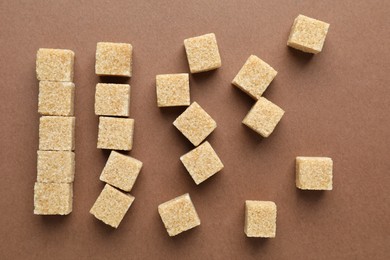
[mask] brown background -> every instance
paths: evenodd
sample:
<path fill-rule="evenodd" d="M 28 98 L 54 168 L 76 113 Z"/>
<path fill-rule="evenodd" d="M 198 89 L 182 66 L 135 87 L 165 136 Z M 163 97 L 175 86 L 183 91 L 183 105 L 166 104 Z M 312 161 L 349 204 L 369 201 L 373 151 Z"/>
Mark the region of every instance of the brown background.
<path fill-rule="evenodd" d="M 103 259 L 108 257 L 145 259 L 188 258 L 238 259 L 242 258 L 385 259 L 390 257 L 389 197 L 390 151 L 389 111 L 390 91 L 390 1 L 302 1 L 145 1 L 59 1 L 55 4 L 44 1 L 0 1 L 0 48 L 1 109 L 0 255 L 1 259 L 56 258 L 60 259 L 85 258 Z M 144 167 L 132 192 L 136 199 L 117 231 L 94 219 L 89 211 L 104 185 L 98 179 L 109 153 L 96 149 L 98 118 L 93 114 L 95 84 L 100 81 L 127 82 L 126 80 L 100 79 L 94 74 L 95 50 L 97 41 L 130 42 L 134 48 L 134 75 L 129 81 L 132 87 L 131 116 L 136 120 L 134 149 L 129 153 L 144 162 Z M 75 50 L 76 116 L 76 172 L 73 213 L 66 217 L 45 217 L 33 215 L 33 187 L 36 177 L 36 151 L 38 147 L 38 120 L 37 107 L 38 85 L 35 74 L 35 54 L 39 47 L 64 48 Z M 216 71 L 190 76 L 191 100 L 199 102 L 219 124 L 215 132 L 208 138 L 225 164 L 224 170 L 203 184 L 196 186 L 180 162 L 178 157 L 194 147 L 173 127 L 172 122 L 185 109 L 158 109 L 156 105 L 155 74 L 189 72 L 183 45 L 183 39 L 211 32 L 216 34 L 222 59 L 222 67 Z M 254 102 L 230 83 L 250 54 L 256 54 L 280 72 L 264 95 L 287 112 L 269 139 L 262 139 L 240 123 Z M 296 189 L 294 182 L 294 163 L 297 155 L 333 157 L 334 163 L 334 190 L 330 192 L 303 192 Z M 331 23 L 323 52 L 314 57 L 285 47 L 292 20 L 300 13 Z M 190 193 L 202 222 L 201 226 L 173 238 L 168 237 L 157 212 L 157 205 L 186 192 Z M 278 206 L 277 235 L 275 239 L 248 239 L 243 232 L 245 199 L 273 200 Z"/>

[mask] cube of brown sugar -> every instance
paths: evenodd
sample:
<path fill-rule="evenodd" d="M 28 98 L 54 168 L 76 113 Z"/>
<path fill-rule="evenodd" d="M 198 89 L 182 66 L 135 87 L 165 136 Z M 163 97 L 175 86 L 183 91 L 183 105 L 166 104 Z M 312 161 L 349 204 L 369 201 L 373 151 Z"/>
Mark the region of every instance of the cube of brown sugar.
<path fill-rule="evenodd" d="M 129 192 L 132 188 L 141 170 L 142 166 L 142 162 L 136 159 L 126 155 L 121 154 L 115 151 L 112 151 L 102 172 L 100 176 L 100 180 L 118 188 L 124 191 Z"/>
<path fill-rule="evenodd" d="M 75 154 L 70 151 L 37 151 L 38 158 L 37 163 L 37 181 L 44 183 L 69 183 L 73 182 L 74 178 L 75 170 Z"/>
<path fill-rule="evenodd" d="M 106 224 L 116 228 L 118 227 L 128 210 L 133 202 L 135 198 L 129 194 L 124 193 L 107 184 L 106 184 L 94 204 L 90 211 L 90 213 L 100 220 Z"/>
<path fill-rule="evenodd" d="M 158 211 L 164 225 L 169 235 L 170 236 L 174 236 L 200 225 L 201 223 L 197 213 L 194 206 L 188 193 L 161 204 L 158 207 Z"/>
<path fill-rule="evenodd" d="M 190 142 L 196 146 L 200 144 L 217 126 L 216 122 L 215 122 L 207 112 L 202 109 L 198 103 L 194 102 L 172 123 Z"/>
<path fill-rule="evenodd" d="M 221 60 L 216 39 L 215 34 L 213 33 L 203 35 L 186 39 L 184 40 L 184 44 L 191 73 L 196 73 L 213 70 L 221 67 Z"/>
<path fill-rule="evenodd" d="M 39 215 L 69 215 L 72 211 L 73 189 L 73 183 L 42 183 L 36 182 L 34 188 L 34 214 Z"/>
<path fill-rule="evenodd" d="M 333 162 L 331 158 L 325 157 L 296 157 L 296 187 L 300 189 L 307 190 L 332 190 L 333 168 Z"/>
<path fill-rule="evenodd" d="M 74 115 L 74 93 L 75 87 L 74 83 L 70 82 L 39 81 L 39 93 L 38 112 L 42 115 L 72 116 Z"/>
<path fill-rule="evenodd" d="M 304 52 L 316 54 L 322 51 L 323 47 L 330 24 L 302 15 L 298 15 L 298 17 L 294 20 L 288 40 L 287 45 L 293 48 L 300 50 Z"/>
<path fill-rule="evenodd" d="M 263 201 L 247 200 L 245 203 L 245 224 L 244 231 L 247 237 L 251 237 L 274 238 L 276 235 L 276 226 L 277 208 L 275 203 L 270 201 Z"/>
<path fill-rule="evenodd" d="M 265 62 L 256 56 L 252 54 L 247 60 L 241 69 L 235 77 L 231 83 L 236 86 L 243 91 L 255 99 L 259 99 L 277 74 L 277 71 Z"/>
<path fill-rule="evenodd" d="M 36 60 L 36 69 L 37 79 L 41 81 L 64 81 L 69 82 L 73 81 L 74 67 L 74 52 L 70 50 L 60 49 L 52 49 L 40 48 L 37 53 Z"/>
<path fill-rule="evenodd" d="M 183 164 L 197 185 L 199 184 L 215 174 L 216 173 L 223 169 L 224 166 L 220 159 L 212 147 L 209 142 L 205 141 L 205 142 L 197 147 L 186 154 L 180 157 L 180 159 Z"/>
<path fill-rule="evenodd" d="M 134 124 L 134 119 L 126 118 L 101 117 L 100 117 L 99 122 L 98 139 L 97 148 L 103 149 L 124 150 L 128 151 L 132 149 L 133 144 Z"/>
<path fill-rule="evenodd" d="M 263 97 L 258 99 L 258 100 L 243 120 L 242 123 L 244 124 L 259 134 L 264 137 L 268 137 L 274 130 L 276 126 L 281 119 L 284 114 L 284 110 L 274 104 Z"/>
<path fill-rule="evenodd" d="M 97 42 L 96 56 L 95 73 L 101 76 L 117 76 L 132 77 L 132 52 L 133 48 L 131 44 L 123 43 Z"/>
<path fill-rule="evenodd" d="M 70 151 L 75 149 L 75 117 L 48 116 L 43 116 L 40 118 L 39 133 L 39 150 L 66 150 Z"/>
<path fill-rule="evenodd" d="M 130 100 L 130 84 L 109 84 L 99 83 L 96 85 L 95 100 L 95 115 L 120 116 L 125 116 L 125 117 L 129 116 Z"/>
<path fill-rule="evenodd" d="M 190 98 L 189 77 L 188 73 L 181 73 L 179 74 L 165 74 L 156 76 L 156 81 L 157 103 L 158 107 L 184 106 L 190 106 Z"/>

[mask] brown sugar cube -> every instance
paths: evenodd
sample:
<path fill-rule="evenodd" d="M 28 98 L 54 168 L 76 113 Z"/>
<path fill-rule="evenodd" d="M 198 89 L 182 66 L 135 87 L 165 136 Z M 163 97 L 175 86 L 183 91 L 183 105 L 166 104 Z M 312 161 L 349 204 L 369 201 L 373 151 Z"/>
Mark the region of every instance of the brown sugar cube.
<path fill-rule="evenodd" d="M 95 100 L 95 115 L 120 116 L 125 116 L 125 117 L 129 116 L 130 98 L 130 84 L 109 84 L 99 83 L 96 85 Z"/>
<path fill-rule="evenodd" d="M 97 148 L 104 149 L 122 150 L 131 151 L 133 143 L 134 125 L 134 119 L 126 118 L 99 117 L 99 122 L 98 139 Z"/>
<path fill-rule="evenodd" d="M 75 87 L 74 83 L 70 82 L 63 82 L 43 81 L 39 81 L 39 94 L 38 111 L 41 115 L 74 116 L 74 93 Z"/>
<path fill-rule="evenodd" d="M 103 189 L 90 211 L 90 213 L 100 220 L 106 224 L 111 226 L 114 228 L 118 228 L 119 225 L 133 202 L 135 198 L 129 194 L 124 193 L 107 184 L 106 184 Z"/>
<path fill-rule="evenodd" d="M 75 117 L 48 116 L 43 116 L 40 118 L 39 133 L 39 150 L 66 150 L 70 151 L 75 149 Z"/>
<path fill-rule="evenodd" d="M 252 54 L 247 60 L 232 82 L 232 84 L 236 86 L 250 96 L 255 99 L 259 99 L 277 74 L 277 71 L 265 62 L 256 56 Z"/>
<path fill-rule="evenodd" d="M 247 200 L 245 203 L 245 224 L 244 231 L 247 237 L 251 237 L 274 238 L 276 235 L 276 224 L 277 208 L 275 203 L 270 201 L 263 201 Z"/>
<path fill-rule="evenodd" d="M 303 190 L 332 190 L 333 166 L 333 162 L 331 158 L 325 157 L 296 157 L 296 187 Z"/>
<path fill-rule="evenodd" d="M 202 144 L 179 158 L 197 185 L 201 183 L 218 172 L 223 169 L 224 165 L 223 164 L 209 142 L 206 141 Z"/>
<path fill-rule="evenodd" d="M 42 183 L 36 182 L 34 188 L 34 214 L 39 215 L 69 215 L 72 211 L 73 189 L 73 183 Z"/>
<path fill-rule="evenodd" d="M 169 235 L 170 236 L 174 236 L 200 225 L 201 223 L 197 213 L 194 206 L 188 193 L 161 204 L 158 207 L 158 211 L 164 225 Z"/>
<path fill-rule="evenodd" d="M 198 103 L 194 102 L 172 123 L 193 145 L 197 146 L 217 127 L 216 123 L 207 112 L 202 109 Z"/>
<path fill-rule="evenodd" d="M 190 98 L 189 77 L 188 73 L 181 73 L 179 74 L 165 74 L 156 76 L 156 81 L 157 103 L 158 107 L 186 106 L 190 106 Z"/>
<path fill-rule="evenodd" d="M 75 170 L 75 154 L 70 151 L 37 151 L 38 158 L 37 163 L 37 181 L 43 183 L 69 183 L 73 182 L 74 178 Z"/>
<path fill-rule="evenodd" d="M 73 81 L 74 67 L 74 52 L 70 50 L 60 49 L 52 49 L 40 48 L 37 53 L 36 60 L 36 69 L 37 79 L 40 81 L 64 81 L 69 82 Z"/>
<path fill-rule="evenodd" d="M 300 50 L 304 52 L 316 54 L 322 51 L 323 47 L 330 24 L 302 15 L 298 15 L 298 17 L 294 20 L 288 40 L 287 45 L 293 48 Z"/>
<path fill-rule="evenodd" d="M 196 73 L 213 70 L 221 67 L 221 60 L 216 39 L 214 32 L 209 34 L 201 35 L 201 36 L 190 38 L 184 40 L 184 44 L 191 73 Z"/>
<path fill-rule="evenodd" d="M 244 124 L 259 134 L 264 137 L 268 137 L 274 130 L 276 126 L 281 119 L 284 114 L 284 110 L 274 104 L 263 97 L 258 99 L 258 100 L 243 120 L 242 123 Z"/>
<path fill-rule="evenodd" d="M 111 151 L 111 153 L 103 170 L 100 176 L 100 180 L 118 188 L 124 191 L 129 192 L 132 188 L 141 170 L 142 166 L 142 162 L 134 158 L 119 153 L 115 151 Z"/>
<path fill-rule="evenodd" d="M 131 44 L 123 43 L 97 42 L 96 57 L 95 71 L 97 75 L 104 76 L 117 76 L 132 77 L 132 52 L 133 48 Z"/>

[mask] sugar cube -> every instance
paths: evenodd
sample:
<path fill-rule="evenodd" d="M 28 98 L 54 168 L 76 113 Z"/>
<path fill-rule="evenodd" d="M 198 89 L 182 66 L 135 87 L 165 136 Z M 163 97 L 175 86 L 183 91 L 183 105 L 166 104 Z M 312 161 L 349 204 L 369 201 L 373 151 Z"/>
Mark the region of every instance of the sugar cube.
<path fill-rule="evenodd" d="M 38 158 L 37 163 L 37 181 L 45 183 L 69 183 L 73 182 L 74 178 L 75 170 L 75 156 L 74 152 L 68 151 L 37 151 Z"/>
<path fill-rule="evenodd" d="M 130 98 L 130 84 L 109 84 L 99 83 L 96 85 L 95 100 L 95 115 L 120 116 L 125 116 L 125 117 L 129 116 Z"/>
<path fill-rule="evenodd" d="M 75 87 L 74 83 L 70 82 L 39 81 L 39 93 L 38 112 L 42 115 L 72 116 L 74 115 L 74 93 Z"/>
<path fill-rule="evenodd" d="M 103 149 L 124 150 L 128 151 L 132 149 L 133 142 L 134 126 L 134 119 L 126 118 L 101 117 L 100 117 L 99 122 L 98 139 L 97 148 Z"/>
<path fill-rule="evenodd" d="M 190 106 L 190 98 L 189 77 L 188 73 L 181 73 L 179 74 L 164 74 L 156 76 L 156 81 L 157 103 L 158 107 L 184 106 Z"/>
<path fill-rule="evenodd" d="M 74 67 L 74 52 L 70 50 L 60 49 L 54 49 L 40 48 L 37 53 L 36 60 L 36 69 L 37 79 L 41 81 L 64 81 L 69 82 L 73 81 Z"/>
<path fill-rule="evenodd" d="M 34 214 L 39 215 L 69 215 L 72 211 L 73 189 L 73 183 L 44 183 L 36 182 L 34 188 Z"/>
<path fill-rule="evenodd" d="M 132 77 L 132 52 L 133 48 L 131 44 L 123 43 L 97 42 L 96 56 L 95 73 L 101 76 L 117 76 Z"/>
<path fill-rule="evenodd" d="M 331 158 L 325 157 L 296 157 L 296 187 L 300 189 L 307 190 L 332 190 L 333 166 L 333 162 Z"/>
<path fill-rule="evenodd" d="M 39 150 L 75 150 L 75 117 L 48 116 L 43 116 L 40 118 L 39 133 Z"/>
<path fill-rule="evenodd" d="M 275 203 L 271 201 L 263 201 L 247 200 L 245 203 L 245 224 L 244 231 L 247 237 L 251 237 L 274 238 L 276 235 L 276 222 L 277 208 Z"/>

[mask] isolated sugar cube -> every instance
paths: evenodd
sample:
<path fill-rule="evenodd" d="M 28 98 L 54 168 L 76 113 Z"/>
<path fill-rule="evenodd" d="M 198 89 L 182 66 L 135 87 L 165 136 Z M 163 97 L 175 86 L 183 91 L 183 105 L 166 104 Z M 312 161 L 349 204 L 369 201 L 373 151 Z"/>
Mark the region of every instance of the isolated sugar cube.
<path fill-rule="evenodd" d="M 270 201 L 266 201 L 246 200 L 245 205 L 245 224 L 244 231 L 247 237 L 251 237 L 274 238 L 276 235 L 276 224 L 277 208 L 275 203 Z"/>
<path fill-rule="evenodd" d="M 103 149 L 124 150 L 128 151 L 132 149 L 133 142 L 134 126 L 134 119 L 126 118 L 101 117 L 100 117 L 99 118 L 99 122 L 98 137 L 97 148 Z"/>
<path fill-rule="evenodd" d="M 126 155 L 121 154 L 115 151 L 111 151 L 111 153 L 103 170 L 100 176 L 100 180 L 118 188 L 124 191 L 129 192 L 132 188 L 141 170 L 142 166 L 142 162 L 136 159 Z"/>
<path fill-rule="evenodd" d="M 200 220 L 194 206 L 188 193 L 161 204 L 158 207 L 158 211 L 164 225 L 169 235 L 170 236 L 174 236 L 200 225 Z"/>
<path fill-rule="evenodd" d="M 69 183 L 73 182 L 74 178 L 75 170 L 75 156 L 74 152 L 68 151 L 37 151 L 37 181 L 44 183 Z"/>
<path fill-rule="evenodd" d="M 75 117 L 48 116 L 43 116 L 40 118 L 39 133 L 39 150 L 66 150 L 70 151 L 75 149 Z"/>
<path fill-rule="evenodd" d="M 194 102 L 172 123 L 193 145 L 197 146 L 217 127 L 216 123 L 207 112 L 202 109 L 198 103 Z"/>
<path fill-rule="evenodd" d="M 209 142 L 206 141 L 186 154 L 180 157 L 180 159 L 183 164 L 197 185 L 199 184 L 215 174 L 216 173 L 223 169 L 224 165 L 223 164 Z"/>
<path fill-rule="evenodd" d="M 73 189 L 73 183 L 44 183 L 36 182 L 34 188 L 34 214 L 39 215 L 69 215 L 72 211 Z"/>
<path fill-rule="evenodd" d="M 325 157 L 296 157 L 296 187 L 300 189 L 307 190 L 332 190 L 333 168 L 333 162 L 331 158 Z"/>
<path fill-rule="evenodd" d="M 116 228 L 118 227 L 128 210 L 133 202 L 135 198 L 129 194 L 124 193 L 107 184 L 106 184 L 89 212 L 93 215 L 98 219 L 106 224 Z"/>
<path fill-rule="evenodd" d="M 213 70 L 221 67 L 221 60 L 216 39 L 215 34 L 213 33 L 203 35 L 186 39 L 184 40 L 184 44 L 191 73 L 196 73 Z"/>
<path fill-rule="evenodd" d="M 247 60 L 241 69 L 235 77 L 231 83 L 236 86 L 250 96 L 255 99 L 259 99 L 277 74 L 277 71 L 265 62 L 256 56 L 252 54 Z"/>
<path fill-rule="evenodd" d="M 264 137 L 268 137 L 274 130 L 276 126 L 281 119 L 284 114 L 284 110 L 274 104 L 263 97 L 258 99 L 258 100 L 243 120 L 242 123 L 244 124 L 259 134 Z"/>
<path fill-rule="evenodd" d="M 74 52 L 70 50 L 62 49 L 53 49 L 41 48 L 37 51 L 36 62 L 36 69 L 37 79 L 40 81 L 62 81 L 71 82 L 73 81 L 74 67 Z"/>
<path fill-rule="evenodd" d="M 99 83 L 96 85 L 95 100 L 95 115 L 118 116 L 122 116 L 126 117 L 129 116 L 130 100 L 130 84 L 111 84 Z"/>
<path fill-rule="evenodd" d="M 156 76 L 156 81 L 157 103 L 158 107 L 184 106 L 190 106 L 190 98 L 189 77 L 188 73 L 180 73 L 178 74 L 162 74 Z"/>
<path fill-rule="evenodd" d="M 287 45 L 293 48 L 300 50 L 304 52 L 316 54 L 322 51 L 323 46 L 325 41 L 330 24 L 302 15 L 298 15 L 298 17 L 294 20 L 288 40 Z"/>
<path fill-rule="evenodd" d="M 131 44 L 125 43 L 97 42 L 96 54 L 95 73 L 101 76 L 117 76 L 132 77 L 132 52 L 133 48 Z"/>
<path fill-rule="evenodd" d="M 74 83 L 70 82 L 39 81 L 39 93 L 38 112 L 42 115 L 72 116 L 74 115 L 74 93 L 75 87 Z"/>

